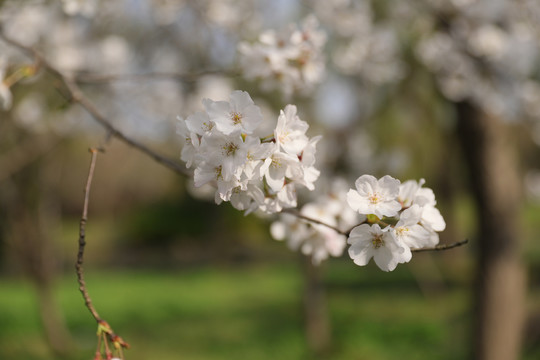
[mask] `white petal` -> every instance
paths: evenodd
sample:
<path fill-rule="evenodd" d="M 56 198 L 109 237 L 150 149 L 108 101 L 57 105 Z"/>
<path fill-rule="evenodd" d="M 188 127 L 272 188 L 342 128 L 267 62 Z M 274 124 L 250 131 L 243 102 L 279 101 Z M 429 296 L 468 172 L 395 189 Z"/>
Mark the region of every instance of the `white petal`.
<path fill-rule="evenodd" d="M 394 270 L 398 262 L 391 250 L 384 246 L 375 251 L 373 257 L 375 262 L 380 269 L 386 272 Z"/>
<path fill-rule="evenodd" d="M 347 202 L 352 209 L 359 212 L 359 208 L 364 205 L 365 201 L 365 200 L 356 190 L 350 189 L 347 194 Z"/>
<path fill-rule="evenodd" d="M 373 254 L 371 248 L 366 246 L 362 246 L 361 244 L 356 244 L 352 246 L 351 246 L 348 251 L 350 257 L 354 262 L 356 264 L 360 266 L 364 266 L 368 264 L 369 260 L 373 257 Z"/>
<path fill-rule="evenodd" d="M 423 208 L 422 219 L 422 224 L 423 224 L 435 231 L 442 231 L 446 228 L 446 224 L 443 218 L 438 209 L 432 206 L 426 206 Z"/>
<path fill-rule="evenodd" d="M 280 222 L 275 222 L 271 224 L 270 229 L 271 236 L 276 240 L 284 240 L 286 236 L 286 227 L 284 223 Z"/>
<path fill-rule="evenodd" d="M 378 182 L 379 186 L 384 189 L 387 196 L 390 196 L 395 198 L 397 197 L 399 193 L 399 189 L 400 181 L 388 175 L 384 175 Z"/>

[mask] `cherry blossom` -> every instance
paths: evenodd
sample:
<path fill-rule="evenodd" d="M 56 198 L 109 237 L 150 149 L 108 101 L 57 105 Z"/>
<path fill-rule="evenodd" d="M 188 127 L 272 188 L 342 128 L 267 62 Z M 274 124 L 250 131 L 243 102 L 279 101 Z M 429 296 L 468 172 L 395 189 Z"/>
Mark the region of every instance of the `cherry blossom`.
<path fill-rule="evenodd" d="M 262 89 L 266 91 L 278 89 L 288 98 L 295 92 L 305 94 L 310 92 L 315 84 L 320 83 L 325 72 L 325 64 L 322 49 L 326 41 L 326 35 L 320 28 L 319 23 L 315 16 L 311 15 L 305 18 L 300 26 L 291 25 L 287 28 L 280 31 L 270 30 L 265 31 L 259 35 L 258 41 L 253 44 L 246 42 L 241 42 L 238 46 L 241 67 L 244 75 L 248 80 L 260 80 Z"/>
<path fill-rule="evenodd" d="M 407 246 L 407 250 L 410 248 L 419 248 L 436 245 L 430 242 L 431 238 L 430 232 L 420 224 L 423 209 L 418 205 L 415 204 L 403 211 L 400 215 L 400 219 L 393 229 L 396 239 Z"/>
<path fill-rule="evenodd" d="M 384 271 L 393 271 L 399 263 L 409 262 L 412 253 L 407 248 L 397 241 L 389 227 L 382 229 L 378 224 L 370 225 L 365 223 L 354 228 L 351 232 L 347 242 L 351 245 L 348 251 L 350 256 L 354 263 L 360 266 L 365 266 L 372 257 L 378 267 Z"/>
<path fill-rule="evenodd" d="M 214 198 L 217 204 L 228 200 L 235 208 L 249 213 L 257 209 L 269 213 L 279 212 L 297 205 L 297 186 L 302 186 L 314 191 L 314 183 L 321 173 L 314 167 L 316 146 L 321 137 L 308 138 L 306 132 L 309 126 L 298 117 L 296 105 L 288 105 L 281 111 L 272 135 L 262 138 L 258 137 L 263 120 L 261 111 L 253 102 L 247 92 L 237 90 L 232 92 L 229 102 L 206 99 L 202 101 L 205 110 L 188 116 L 185 120 L 179 116 L 177 131 L 184 143 L 180 158 L 186 162 L 187 167 L 195 166 L 194 177 L 194 186 L 199 187 L 209 183 L 217 187 Z"/>
<path fill-rule="evenodd" d="M 347 195 L 347 201 L 352 208 L 362 214 L 373 214 L 380 218 L 387 216 L 394 216 L 402 208 L 397 199 L 400 181 L 387 175 L 378 180 L 374 177 L 370 175 L 363 175 L 355 181 L 356 190 L 350 189 Z"/>
<path fill-rule="evenodd" d="M 262 115 L 260 109 L 255 105 L 247 92 L 236 90 L 230 96 L 230 101 L 213 101 L 207 98 L 203 102 L 207 113 L 218 129 L 224 134 L 229 135 L 235 132 L 240 132 L 248 134 L 252 133 L 262 120 Z"/>
<path fill-rule="evenodd" d="M 347 201 L 352 209 L 367 216 L 366 220 L 350 232 L 348 242 L 351 246 L 348 252 L 356 264 L 362 266 L 367 264 L 372 256 L 380 268 L 385 271 L 392 271 L 398 264 L 410 261 L 413 249 L 418 249 L 435 246 L 439 241 L 438 232 L 444 230 L 445 222 L 436 206 L 435 195 L 431 189 L 422 187 L 426 180 L 415 181 L 410 180 L 400 184 L 399 180 L 394 179 L 387 175 L 378 180 L 370 175 L 364 175 L 356 180 L 356 190 L 350 189 L 347 195 Z"/>
<path fill-rule="evenodd" d="M 305 148 L 308 142 L 308 138 L 305 134 L 309 126 L 306 122 L 302 121 L 297 115 L 297 108 L 293 105 L 287 105 L 280 113 L 274 133 L 275 143 L 285 152 L 292 155 L 297 155 Z"/>

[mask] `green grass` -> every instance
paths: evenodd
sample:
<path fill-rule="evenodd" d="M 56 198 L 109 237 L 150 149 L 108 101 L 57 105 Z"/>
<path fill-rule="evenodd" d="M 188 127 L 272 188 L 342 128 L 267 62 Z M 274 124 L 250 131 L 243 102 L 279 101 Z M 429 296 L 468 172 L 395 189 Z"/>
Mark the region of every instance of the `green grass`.
<path fill-rule="evenodd" d="M 87 277 L 90 293 L 99 312 L 132 346 L 128 353 L 128 359 L 307 359 L 312 358 L 306 347 L 303 331 L 302 304 L 302 276 L 298 266 L 292 264 L 278 265 L 210 268 L 210 267 L 164 273 L 152 271 L 109 272 L 89 273 Z M 440 349 L 449 348 L 454 334 L 452 328 L 445 325 L 463 311 L 463 298 L 455 294 L 428 300 L 422 296 L 406 268 L 392 274 L 384 274 L 372 268 L 362 269 L 352 267 L 347 263 L 336 262 L 327 268 L 328 301 L 331 309 L 334 342 L 330 358 L 349 359 L 393 359 L 398 353 L 407 352 L 410 359 L 431 359 L 440 355 Z M 27 284 L 3 279 L 0 283 L 0 359 L 54 359 L 49 353 L 40 328 L 33 291 Z M 72 359 L 90 359 L 95 345 L 95 326 L 80 297 L 73 277 L 67 277 L 59 283 L 56 293 L 63 313 L 76 340 L 78 351 Z"/>
<path fill-rule="evenodd" d="M 217 359 L 314 359 L 307 348 L 303 332 L 302 291 L 303 281 L 299 264 L 246 265 L 239 267 L 203 267 L 165 272 L 148 270 L 126 271 L 88 271 L 87 280 L 90 293 L 100 314 L 132 347 L 127 352 L 128 360 Z M 373 266 L 359 268 L 351 263 L 337 260 L 327 264 L 325 280 L 332 324 L 333 346 L 327 359 L 360 359 L 381 360 L 401 358 L 412 359 L 460 359 L 466 357 L 469 343 L 467 332 L 470 317 L 466 285 L 444 279 L 436 285 L 431 277 L 413 276 L 414 269 L 407 264 L 388 274 L 379 271 Z M 0 359 L 47 360 L 56 358 L 48 351 L 38 320 L 37 306 L 32 288 L 23 282 L 0 278 Z M 75 340 L 77 349 L 70 360 L 91 359 L 95 346 L 95 324 L 84 306 L 73 275 L 59 281 L 55 294 Z M 422 270 L 423 260 L 419 258 L 417 266 Z"/>

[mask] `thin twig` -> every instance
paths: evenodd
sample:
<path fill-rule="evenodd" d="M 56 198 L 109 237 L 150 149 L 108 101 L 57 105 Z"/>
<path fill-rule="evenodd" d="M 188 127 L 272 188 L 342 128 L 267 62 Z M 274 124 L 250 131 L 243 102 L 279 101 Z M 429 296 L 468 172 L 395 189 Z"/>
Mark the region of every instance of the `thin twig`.
<path fill-rule="evenodd" d="M 284 209 L 280 212 L 290 214 L 300 219 L 305 220 L 312 223 L 321 225 L 331 229 L 342 235 L 349 236 L 348 232 L 343 231 L 336 227 L 319 220 L 306 216 L 300 213 L 295 209 Z"/>
<path fill-rule="evenodd" d="M 112 354 L 108 342 L 109 340 L 113 344 L 115 349 L 120 353 L 120 358 L 124 360 L 122 348 L 129 348 L 129 344 L 124 341 L 121 337 L 115 334 L 110 326 L 105 320 L 101 319 L 97 311 L 93 305 L 85 284 L 83 264 L 84 256 L 84 252 L 86 244 L 85 236 L 85 231 L 88 215 L 89 196 L 98 153 L 100 149 L 90 148 L 91 158 L 89 171 L 84 193 L 84 198 L 83 211 L 80 224 L 77 259 L 75 266 L 79 285 L 79 289 L 83 297 L 86 306 L 98 324 L 98 341 L 96 354 L 100 354 L 100 348 L 103 343 L 107 355 Z"/>
<path fill-rule="evenodd" d="M 84 192 L 84 203 L 82 216 L 80 221 L 79 242 L 78 240 L 79 247 L 77 256 L 76 271 L 80 290 L 85 302 L 85 304 L 94 318 L 98 323 L 102 321 L 99 315 L 93 305 L 91 299 L 87 290 L 84 275 L 83 265 L 84 253 L 86 243 L 85 238 L 85 228 L 87 220 L 89 197 L 90 190 L 93 177 L 98 150 L 96 149 L 90 149 L 92 156 L 87 180 Z"/>
<path fill-rule="evenodd" d="M 449 244 L 444 244 L 438 245 L 434 247 L 426 248 L 411 249 L 411 252 L 415 252 L 436 251 L 442 251 L 447 250 L 467 244 L 470 241 L 467 239 L 460 241 Z"/>
<path fill-rule="evenodd" d="M 115 127 L 109 119 L 104 116 L 90 100 L 86 97 L 73 78 L 62 72 L 50 63 L 43 55 L 33 48 L 24 45 L 16 41 L 6 37 L 1 31 L 0 36 L 4 41 L 13 46 L 18 48 L 35 59 L 38 67 L 40 66 L 59 79 L 64 85 L 68 93 L 70 101 L 77 103 L 82 107 L 102 126 L 107 130 L 109 136 L 115 137 L 132 147 L 142 152 L 156 161 L 183 176 L 192 176 L 191 172 L 178 163 L 152 150 L 145 145 L 129 137 Z"/>

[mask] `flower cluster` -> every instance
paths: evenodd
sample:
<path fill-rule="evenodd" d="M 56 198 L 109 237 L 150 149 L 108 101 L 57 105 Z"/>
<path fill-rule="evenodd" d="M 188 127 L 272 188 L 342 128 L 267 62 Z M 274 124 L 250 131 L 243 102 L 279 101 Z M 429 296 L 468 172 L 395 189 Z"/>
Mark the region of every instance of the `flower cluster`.
<path fill-rule="evenodd" d="M 367 264 L 372 257 L 379 268 L 385 271 L 392 271 L 398 264 L 410 261 L 412 256 L 411 249 L 433 246 L 439 242 L 438 232 L 444 230 L 446 224 L 437 208 L 434 194 L 431 189 L 422 187 L 424 180 L 418 182 L 410 180 L 403 183 L 387 175 L 378 180 L 370 175 L 363 175 L 356 180 L 356 189 L 350 189 L 347 195 L 347 200 L 352 209 L 367 216 L 368 222 L 355 227 L 349 234 L 348 243 L 350 244 L 349 255 L 357 265 L 363 266 Z"/>
<path fill-rule="evenodd" d="M 242 41 L 238 47 L 240 55 L 240 61 L 245 77 L 250 80 L 260 80 L 262 89 L 267 91 L 280 89 L 286 97 L 295 92 L 308 93 L 314 85 L 320 82 L 324 74 L 325 66 L 322 49 L 326 41 L 326 34 L 320 29 L 318 20 L 313 16 L 308 16 L 302 23 L 301 27 L 291 25 L 286 29 L 280 32 L 268 30 L 259 35 L 258 42 L 251 44 Z"/>
<path fill-rule="evenodd" d="M 434 194 L 431 189 L 422 187 L 424 180 L 418 182 L 410 180 L 403 183 L 387 175 L 378 180 L 370 175 L 364 175 L 356 180 L 356 189 L 350 189 L 347 193 L 342 181 L 334 184 L 332 193 L 320 198 L 315 202 L 306 204 L 301 210 L 299 215 L 289 214 L 282 214 L 279 220 L 271 224 L 271 234 L 277 241 L 286 239 L 290 248 L 311 256 L 314 264 L 318 264 L 330 256 L 341 256 L 348 242 L 350 246 L 348 251 L 350 256 L 357 265 L 364 266 L 373 258 L 378 267 L 384 271 L 393 271 L 398 264 L 410 261 L 412 254 L 411 250 L 435 246 L 440 241 L 437 232 L 444 230 L 445 222 L 437 208 Z"/>
<path fill-rule="evenodd" d="M 216 185 L 215 200 L 218 205 L 223 201 L 229 201 L 237 210 L 245 210 L 247 214 L 258 209 L 268 213 L 278 212 L 285 208 L 295 207 L 297 203 L 296 186 L 301 185 L 312 191 L 319 172 L 315 167 L 315 147 L 321 136 L 309 139 L 306 134 L 309 125 L 298 117 L 296 106 L 288 105 L 280 113 L 273 134 L 260 134 L 263 117 L 259 107 L 255 105 L 247 92 L 236 90 L 230 96 L 229 101 L 215 101 L 208 99 L 202 100 L 205 110 L 194 114 L 185 119 L 179 118 L 178 133 L 185 141 L 181 156 L 187 167 L 194 167 L 194 181 L 196 188 L 208 183 Z"/>
<path fill-rule="evenodd" d="M 346 246 L 346 237 L 344 233 L 354 225 L 366 219 L 348 207 L 346 199 L 346 182 L 340 179 L 333 182 L 332 189 L 327 195 L 320 197 L 316 201 L 304 205 L 300 211 L 300 216 L 285 213 L 280 215 L 280 219 L 272 224 L 270 230 L 272 237 L 277 240 L 287 240 L 288 247 L 294 250 L 300 249 L 303 254 L 312 257 L 313 264 L 318 265 L 330 255 L 336 257 L 341 256 Z"/>

